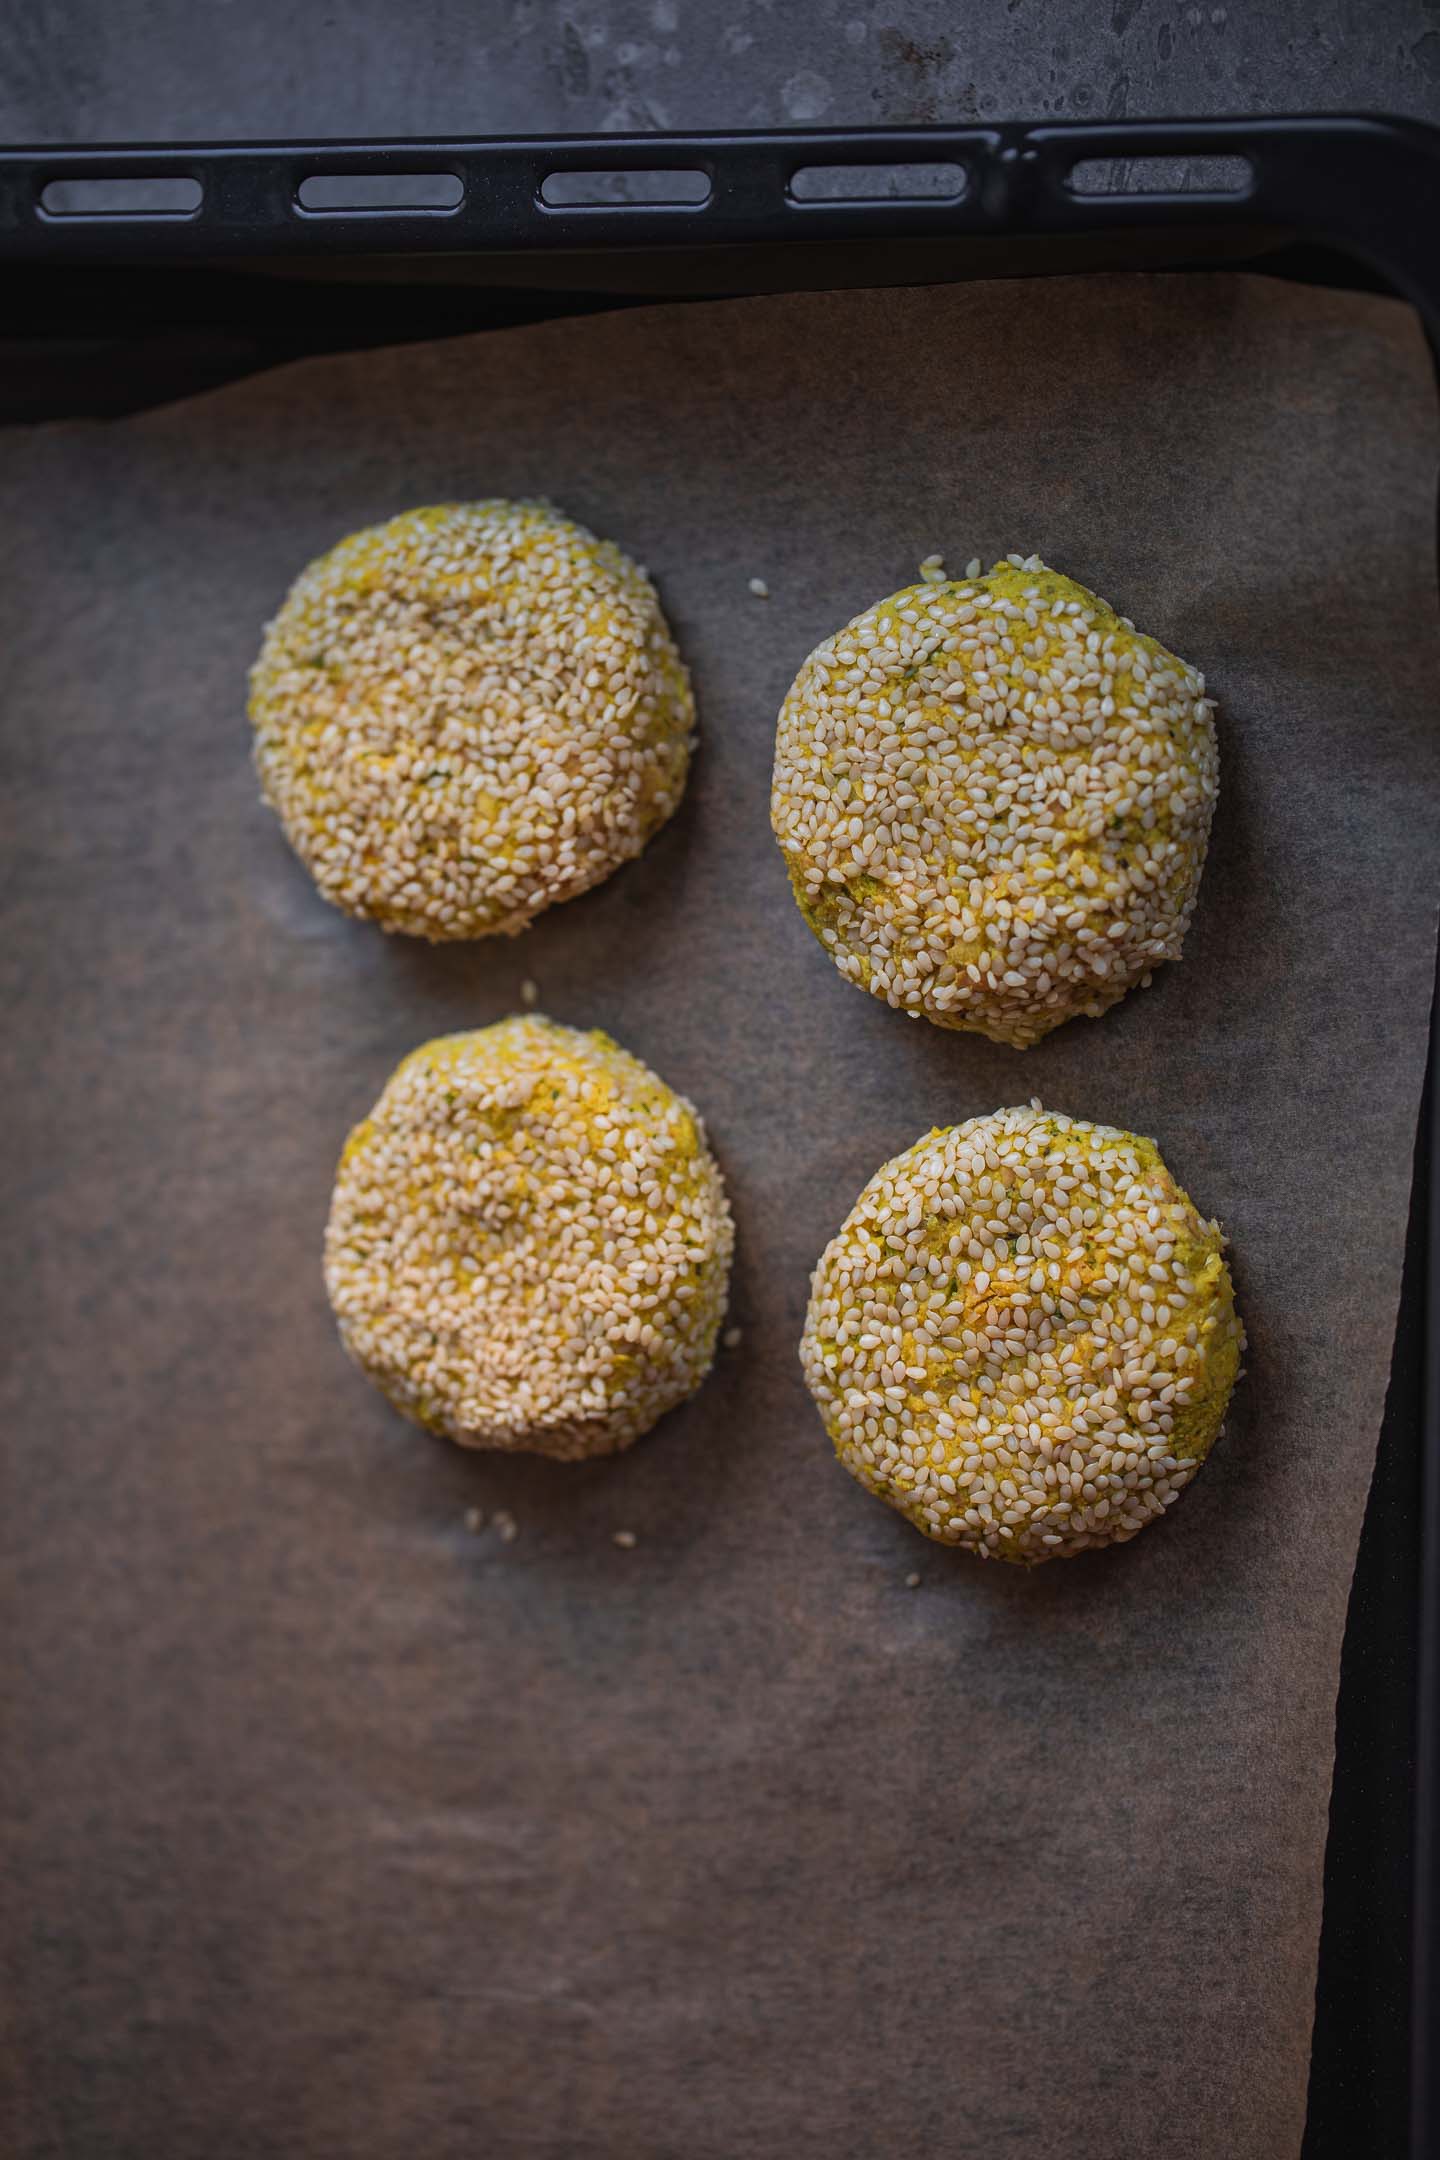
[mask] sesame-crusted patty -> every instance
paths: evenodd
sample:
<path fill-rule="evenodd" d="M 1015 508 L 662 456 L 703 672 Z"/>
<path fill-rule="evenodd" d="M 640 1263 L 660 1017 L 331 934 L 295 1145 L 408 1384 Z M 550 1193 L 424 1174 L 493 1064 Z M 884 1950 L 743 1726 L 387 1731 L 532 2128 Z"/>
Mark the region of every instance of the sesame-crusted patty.
<path fill-rule="evenodd" d="M 543 502 L 490 500 L 419 509 L 351 536 L 303 571 L 267 632 L 251 677 L 250 707 L 261 786 L 325 898 L 351 913 L 435 941 L 517 932 L 545 907 L 583 891 L 635 854 L 680 801 L 695 724 L 689 680 L 646 574 L 624 554 Z"/>
<path fill-rule="evenodd" d="M 1026 1565 L 1129 1538 L 1167 1508 L 1193 1476 L 1219 1433 L 1245 1341 L 1217 1223 L 1203 1221 L 1148 1139 L 1030 1106 L 935 1130 L 876 1172 L 817 1266 L 801 1348 L 803 1370 L 843 1465 L 930 1538 Z"/>
<path fill-rule="evenodd" d="M 733 1232 L 724 1188 L 695 1109 L 608 1037 L 528 1016 L 426 1043 L 399 1066 L 367 1120 L 350 1134 L 337 1175 L 324 1248 L 327 1288 L 347 1350 L 406 1416 L 463 1444 L 575 1458 L 623 1449 L 701 1383 L 711 1363 L 726 1296 Z"/>
<path fill-rule="evenodd" d="M 1076 1013 L 1098 1016 L 1162 960 L 1178 958 L 1197 893 L 1217 789 L 1216 737 L 1202 677 L 1081 586 L 1032 558 L 1010 557 L 983 577 L 921 582 L 868 609 L 810 654 L 779 714 L 771 816 L 801 912 L 846 978 L 908 1013 L 1024 1048 Z"/>

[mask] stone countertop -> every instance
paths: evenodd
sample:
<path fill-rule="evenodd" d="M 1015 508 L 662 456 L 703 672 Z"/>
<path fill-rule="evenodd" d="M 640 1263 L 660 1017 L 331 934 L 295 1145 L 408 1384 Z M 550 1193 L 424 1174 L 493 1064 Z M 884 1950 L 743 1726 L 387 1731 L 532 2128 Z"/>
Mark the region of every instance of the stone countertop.
<path fill-rule="evenodd" d="M 934 123 L 1055 116 L 1069 119 L 1359 109 L 1440 118 L 1440 6 L 1429 0 L 1015 0 L 891 0 L 880 6 L 849 0 L 479 0 L 347 0 L 343 6 L 277 0 L 70 0 L 62 17 L 9 0 L 0 86 L 0 141 L 51 143 L 322 136 L 591 132 Z"/>

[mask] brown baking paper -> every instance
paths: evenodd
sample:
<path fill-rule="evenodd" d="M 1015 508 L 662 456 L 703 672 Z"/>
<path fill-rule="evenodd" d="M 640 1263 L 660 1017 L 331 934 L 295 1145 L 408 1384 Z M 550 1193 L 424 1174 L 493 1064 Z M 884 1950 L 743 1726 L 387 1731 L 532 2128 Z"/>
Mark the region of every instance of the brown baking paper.
<path fill-rule="evenodd" d="M 1024 283 L 666 308 L 297 366 L 145 418 L 14 435 L 2 446 L 6 1289 L 3 1848 L 11 2154 L 226 2160 L 858 2160 L 912 2154 L 1277 2159 L 1301 2139 L 1339 1646 L 1391 1349 L 1432 972 L 1437 816 L 1433 385 L 1417 325 L 1400 305 L 1235 276 Z M 766 815 L 775 709 L 812 644 L 941 549 L 950 565 L 1037 549 L 1206 670 L 1220 702 L 1223 799 L 1187 957 L 1113 1012 L 1023 1054 L 910 1021 L 843 983 L 794 911 Z M 1025 1574 L 928 1545 L 836 1468 L 796 1364 L 809 1269 L 874 1167 L 925 1130 L 1026 1098 L 1158 1136 L 1174 1173 L 1227 1226 L 1252 1350 L 1224 1444 L 1170 1519 L 1126 1548 Z M 649 564 L 694 672 L 704 737 L 684 807 L 641 860 L 513 942 L 433 949 L 348 922 L 319 901 L 256 794 L 242 703 L 261 626 L 302 564 L 349 529 L 435 499 L 541 491 Z M 703 1108 L 738 1217 L 731 1348 L 700 1395 L 621 1460 L 583 1467 L 464 1454 L 401 1423 L 341 1355 L 320 1282 L 320 1237 L 340 1142 L 413 1044 L 512 1011 L 529 976 L 551 1016 L 606 1027 Z M 515 1540 L 465 1527 L 473 1507 L 514 1514 Z"/>

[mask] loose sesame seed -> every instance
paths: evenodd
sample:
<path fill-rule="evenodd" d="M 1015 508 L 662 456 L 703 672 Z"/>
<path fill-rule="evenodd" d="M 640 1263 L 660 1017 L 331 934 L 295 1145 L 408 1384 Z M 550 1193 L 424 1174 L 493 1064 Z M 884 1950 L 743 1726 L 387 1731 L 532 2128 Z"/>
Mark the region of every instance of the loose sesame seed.
<path fill-rule="evenodd" d="M 1163 1512 L 1193 1476 L 1218 1434 L 1244 1345 L 1218 1224 L 1202 1219 L 1149 1140 L 1028 1105 L 933 1132 L 876 1172 L 815 1270 L 801 1351 L 802 1369 L 844 1466 L 927 1535 L 990 1556 L 1031 1564 L 1126 1539 Z M 1159 1339 L 1141 1317 L 1150 1296 L 1148 1274 L 1132 1272 L 1136 1254 L 1164 1251 L 1170 1334 Z M 1079 1296 L 1064 1300 L 1034 1298 L 1035 1252 L 1065 1251 Z M 978 1270 L 957 1256 L 965 1242 L 989 1262 Z M 1023 1205 L 1024 1231 L 1003 1225 Z"/>
<path fill-rule="evenodd" d="M 733 1235 L 728 1202 L 697 1113 L 642 1064 L 605 1037 L 526 1017 L 426 1044 L 399 1066 L 367 1120 L 349 1136 L 337 1177 L 325 1242 L 325 1281 L 346 1349 L 394 1405 L 417 1423 L 469 1446 L 526 1450 L 571 1459 L 624 1448 L 700 1384 L 710 1366 L 724 1308 Z"/>
<path fill-rule="evenodd" d="M 497 1510 L 493 1519 L 495 1529 L 501 1541 L 508 1544 L 514 1541 L 519 1533 L 519 1526 L 513 1515 L 508 1510 Z"/>
<path fill-rule="evenodd" d="M 612 1542 L 618 1547 L 625 1550 L 635 1549 L 638 1541 L 636 1533 L 627 1529 L 619 1529 L 612 1534 Z"/>
<path fill-rule="evenodd" d="M 547 906 L 585 890 L 635 854 L 680 801 L 695 728 L 692 690 L 648 578 L 628 557 L 544 503 L 490 500 L 420 509 L 351 536 L 303 571 L 267 632 L 251 677 L 250 711 L 261 787 L 327 901 L 389 929 L 438 941 L 517 932 Z"/>
<path fill-rule="evenodd" d="M 1098 1015 L 1150 976 L 1157 959 L 1178 958 L 1198 891 L 1218 782 L 1211 704 L 1197 693 L 1198 677 L 1074 582 L 1019 554 L 963 586 L 930 577 L 878 604 L 815 649 L 795 680 L 778 717 L 771 818 L 801 911 L 845 978 L 906 1013 L 1025 1048 L 1073 1014 Z"/>
<path fill-rule="evenodd" d="M 913 1571 L 905 1576 L 905 1586 L 910 1589 L 918 1588 L 921 1583 L 921 1577 L 919 1573 Z"/>
<path fill-rule="evenodd" d="M 737 1326 L 733 1326 L 725 1331 L 722 1339 L 724 1349 L 733 1350 L 739 1348 L 743 1340 L 743 1330 Z"/>
<path fill-rule="evenodd" d="M 525 979 L 520 986 L 521 1003 L 528 1009 L 532 1009 L 538 1004 L 539 992 L 537 984 L 533 980 Z"/>
<path fill-rule="evenodd" d="M 478 1532 L 484 1527 L 485 1519 L 483 1511 L 477 1507 L 472 1507 L 465 1512 L 464 1521 L 466 1529 L 473 1534 Z"/>
<path fill-rule="evenodd" d="M 757 599 L 768 599 L 770 595 L 768 584 L 764 579 L 758 576 L 752 576 L 748 581 L 748 592 Z"/>

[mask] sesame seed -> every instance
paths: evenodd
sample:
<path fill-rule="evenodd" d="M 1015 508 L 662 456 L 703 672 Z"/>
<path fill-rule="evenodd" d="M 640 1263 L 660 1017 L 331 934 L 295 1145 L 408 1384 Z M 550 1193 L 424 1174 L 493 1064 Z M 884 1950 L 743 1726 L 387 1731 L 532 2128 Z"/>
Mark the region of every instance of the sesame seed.
<path fill-rule="evenodd" d="M 636 1533 L 627 1529 L 619 1529 L 612 1534 L 612 1542 L 621 1549 L 628 1550 L 635 1548 L 638 1542 Z"/>
<path fill-rule="evenodd" d="M 768 584 L 764 579 L 758 576 L 752 576 L 748 581 L 748 590 L 752 596 L 758 599 L 768 599 L 770 595 Z"/>
<path fill-rule="evenodd" d="M 519 1533 L 519 1526 L 513 1515 L 508 1510 L 497 1510 L 493 1519 L 495 1529 L 501 1541 L 508 1544 L 514 1541 Z"/>
<path fill-rule="evenodd" d="M 741 1346 L 743 1339 L 743 1330 L 737 1326 L 732 1326 L 726 1330 L 723 1336 L 723 1347 L 728 1350 L 734 1350 Z"/>
<path fill-rule="evenodd" d="M 814 650 L 789 690 L 778 719 L 770 814 L 800 909 L 843 976 L 901 1012 L 1026 1048 L 1072 1015 L 1097 1016 L 1150 977 L 1157 959 L 1178 958 L 1198 892 L 1219 778 L 1213 716 L 1197 675 L 1071 580 L 1018 553 L 964 585 L 930 577 L 876 604 Z"/>
<path fill-rule="evenodd" d="M 250 713 L 260 785 L 325 899 L 384 928 L 437 941 L 516 933 L 546 907 L 589 888 L 639 851 L 680 801 L 695 729 L 691 688 L 648 577 L 633 561 L 544 502 L 491 500 L 421 508 L 349 537 L 302 572 L 266 634 L 251 676 Z"/>
<path fill-rule="evenodd" d="M 368 1118 L 349 1137 L 337 1176 L 325 1241 L 325 1282 L 346 1349 L 399 1411 L 466 1446 L 531 1451 L 567 1459 L 610 1453 L 629 1444 L 700 1384 L 711 1364 L 724 1308 L 734 1231 L 722 1183 L 695 1109 L 607 1037 L 527 1017 L 428 1043 L 400 1064 Z"/>
<path fill-rule="evenodd" d="M 538 1004 L 539 992 L 537 984 L 533 980 L 527 979 L 521 983 L 520 990 L 521 1003 L 528 1009 L 532 1009 Z"/>
<path fill-rule="evenodd" d="M 1124 1540 L 1161 1515 L 1195 1474 L 1218 1435 L 1244 1345 L 1219 1226 L 1201 1217 L 1148 1139 L 1028 1105 L 932 1132 L 875 1173 L 815 1270 L 801 1349 L 801 1366 L 843 1466 L 926 1535 L 985 1556 L 1032 1564 Z M 1169 1333 L 1159 1338 L 1142 1316 L 1151 1306 L 1150 1266 L 1164 1268 Z M 1075 1297 L 1035 1291 L 1061 1264 L 1050 1253 L 1064 1256 Z M 977 1269 L 961 1250 L 986 1256 Z"/>
<path fill-rule="evenodd" d="M 921 1575 L 917 1572 L 911 1572 L 905 1576 L 905 1586 L 910 1589 L 918 1588 L 921 1583 Z"/>
<path fill-rule="evenodd" d="M 485 1519 L 483 1511 L 477 1507 L 472 1507 L 465 1512 L 464 1521 L 466 1529 L 473 1534 L 478 1532 L 484 1527 Z"/>
<path fill-rule="evenodd" d="M 943 556 L 938 553 L 931 553 L 919 563 L 919 574 L 923 583 L 936 584 L 945 582 L 945 572 Z"/>

